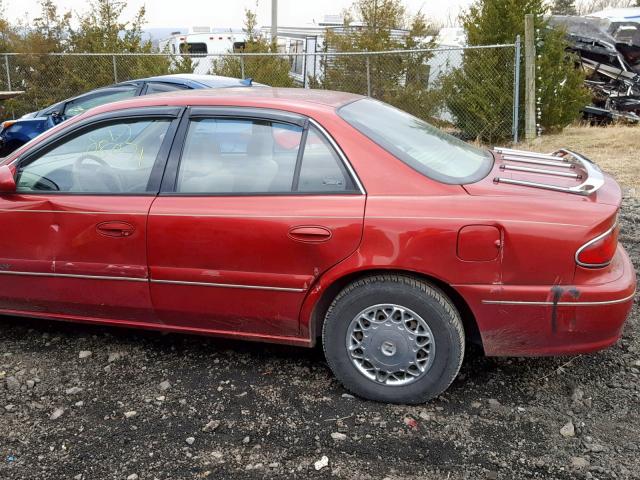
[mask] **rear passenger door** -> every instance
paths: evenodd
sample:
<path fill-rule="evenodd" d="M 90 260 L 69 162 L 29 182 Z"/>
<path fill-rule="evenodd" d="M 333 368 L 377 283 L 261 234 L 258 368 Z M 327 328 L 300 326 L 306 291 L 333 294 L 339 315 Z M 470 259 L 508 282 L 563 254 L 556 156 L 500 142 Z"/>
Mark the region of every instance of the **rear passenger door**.
<path fill-rule="evenodd" d="M 309 288 L 323 272 L 354 252 L 361 240 L 365 195 L 344 157 L 322 129 L 303 117 L 285 112 L 261 109 L 225 108 L 193 108 L 180 127 L 181 140 L 174 143 L 160 193 L 151 208 L 148 225 L 148 248 L 152 302 L 160 320 L 172 326 L 262 336 L 295 337 L 299 333 L 298 317 L 302 302 Z"/>

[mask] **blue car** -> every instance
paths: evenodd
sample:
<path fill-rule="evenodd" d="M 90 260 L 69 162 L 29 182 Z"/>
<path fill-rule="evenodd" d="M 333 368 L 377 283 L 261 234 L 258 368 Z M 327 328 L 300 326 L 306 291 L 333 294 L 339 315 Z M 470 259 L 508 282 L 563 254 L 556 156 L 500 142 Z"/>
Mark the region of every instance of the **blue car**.
<path fill-rule="evenodd" d="M 142 95 L 192 89 L 200 89 L 259 86 L 251 80 L 211 75 L 181 74 L 174 74 L 127 81 L 94 90 L 76 97 L 62 101 L 39 111 L 28 114 L 17 120 L 5 121 L 0 128 L 0 157 L 4 157 L 21 146 L 45 131 L 64 121 L 89 109 L 100 105 Z"/>

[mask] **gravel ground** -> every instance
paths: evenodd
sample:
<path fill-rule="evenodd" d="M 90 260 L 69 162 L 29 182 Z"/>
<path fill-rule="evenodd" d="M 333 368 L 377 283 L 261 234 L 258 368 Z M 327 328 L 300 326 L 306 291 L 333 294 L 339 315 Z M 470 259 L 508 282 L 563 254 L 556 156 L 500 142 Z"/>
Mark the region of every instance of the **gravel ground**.
<path fill-rule="evenodd" d="M 640 478 L 640 419 L 640 354 L 639 315 L 637 305 L 618 345 L 597 354 L 568 358 L 484 358 L 478 350 L 468 352 L 459 377 L 442 398 L 422 406 L 392 406 L 363 401 L 346 394 L 327 369 L 320 350 L 309 350 L 180 335 L 168 335 L 3 317 L 0 328 L 0 479 L 104 479 L 279 478 L 498 479 Z M 623 243 L 640 266 L 640 201 L 627 198 L 622 217 Z"/>

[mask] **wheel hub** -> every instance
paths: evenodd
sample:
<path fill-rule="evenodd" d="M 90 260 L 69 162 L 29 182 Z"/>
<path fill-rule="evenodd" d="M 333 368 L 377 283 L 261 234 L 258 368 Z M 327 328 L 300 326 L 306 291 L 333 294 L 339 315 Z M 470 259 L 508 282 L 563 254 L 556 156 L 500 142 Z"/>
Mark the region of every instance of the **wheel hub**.
<path fill-rule="evenodd" d="M 383 355 L 388 356 L 386 357 L 394 356 L 396 352 L 396 347 L 394 343 L 387 340 L 388 341 L 384 341 L 380 349 Z"/>
<path fill-rule="evenodd" d="M 366 377 L 378 383 L 389 385 L 404 385 L 413 382 L 425 374 L 432 364 L 435 353 L 435 346 L 432 333 L 427 323 L 418 315 L 410 309 L 394 304 L 382 304 L 369 307 L 361 312 L 351 321 L 347 333 L 346 344 L 352 363 Z"/>

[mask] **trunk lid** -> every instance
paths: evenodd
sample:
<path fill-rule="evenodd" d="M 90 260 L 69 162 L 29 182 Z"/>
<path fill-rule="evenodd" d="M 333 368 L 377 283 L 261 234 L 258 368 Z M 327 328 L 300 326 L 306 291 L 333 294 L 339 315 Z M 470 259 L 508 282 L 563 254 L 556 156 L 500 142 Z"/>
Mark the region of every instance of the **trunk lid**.
<path fill-rule="evenodd" d="M 597 165 L 585 157 L 569 150 L 562 149 L 550 154 L 541 154 L 525 151 L 502 148 L 495 148 L 492 152 L 495 158 L 493 169 L 485 178 L 475 183 L 463 185 L 464 189 L 471 195 L 492 196 L 530 196 L 556 198 L 560 200 L 587 201 L 613 205 L 619 205 L 621 201 L 621 191 L 614 179 L 603 173 Z"/>

